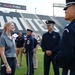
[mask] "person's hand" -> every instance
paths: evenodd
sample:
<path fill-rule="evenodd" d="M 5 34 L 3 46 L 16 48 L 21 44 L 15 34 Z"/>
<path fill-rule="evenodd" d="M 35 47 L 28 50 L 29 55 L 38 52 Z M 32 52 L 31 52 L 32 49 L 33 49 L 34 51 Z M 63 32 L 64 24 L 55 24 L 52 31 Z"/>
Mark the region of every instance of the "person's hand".
<path fill-rule="evenodd" d="M 19 71 L 20 69 L 20 67 L 18 63 L 17 62 L 16 67 Z"/>
<path fill-rule="evenodd" d="M 36 49 L 34 49 L 34 53 L 36 53 Z"/>
<path fill-rule="evenodd" d="M 46 54 L 49 56 L 53 55 L 52 54 L 52 51 L 48 50 L 46 50 Z"/>
<path fill-rule="evenodd" d="M 24 55 L 26 58 L 26 53 Z"/>
<path fill-rule="evenodd" d="M 19 66 L 19 63 L 17 61 L 16 66 Z"/>
<path fill-rule="evenodd" d="M 22 53 L 24 53 L 24 49 L 25 50 L 23 46 L 22 51 Z"/>
<path fill-rule="evenodd" d="M 6 72 L 9 74 L 11 74 L 12 71 L 10 66 L 9 66 L 7 67 L 6 68 Z"/>

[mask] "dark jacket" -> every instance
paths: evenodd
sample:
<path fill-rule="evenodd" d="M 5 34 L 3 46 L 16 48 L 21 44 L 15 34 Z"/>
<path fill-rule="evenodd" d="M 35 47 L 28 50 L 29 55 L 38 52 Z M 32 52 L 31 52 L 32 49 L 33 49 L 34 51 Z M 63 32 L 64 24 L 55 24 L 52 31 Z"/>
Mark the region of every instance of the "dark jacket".
<path fill-rule="evenodd" d="M 75 70 L 75 18 L 69 25 L 65 27 L 61 40 L 60 45 L 60 51 L 58 55 L 58 60 L 62 62 L 59 64 L 62 64 L 62 67 L 67 67 L 73 69 L 74 68 Z"/>
<path fill-rule="evenodd" d="M 27 36 L 27 39 L 25 41 L 25 49 L 26 49 L 25 53 L 30 52 L 32 52 L 34 49 L 34 41 L 32 37 L 33 36 Z"/>
<path fill-rule="evenodd" d="M 47 50 L 51 50 L 53 54 L 57 53 L 58 51 L 58 49 L 57 49 L 59 45 L 60 39 L 60 37 L 58 33 L 53 31 L 52 33 L 46 32 L 48 33 L 43 34 L 41 43 L 42 51 L 45 52 Z"/>

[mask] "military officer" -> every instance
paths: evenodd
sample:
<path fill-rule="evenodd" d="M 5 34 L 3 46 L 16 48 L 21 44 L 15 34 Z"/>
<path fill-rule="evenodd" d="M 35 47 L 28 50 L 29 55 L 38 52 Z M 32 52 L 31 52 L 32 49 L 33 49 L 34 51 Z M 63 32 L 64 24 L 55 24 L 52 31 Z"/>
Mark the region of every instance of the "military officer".
<path fill-rule="evenodd" d="M 50 66 L 51 62 L 52 61 L 54 72 L 55 75 L 59 75 L 59 68 L 54 62 L 54 56 L 57 54 L 58 50 L 57 49 L 59 45 L 60 37 L 59 33 L 55 32 L 54 30 L 54 26 L 55 22 L 50 20 L 48 20 L 45 22 L 47 26 L 48 32 L 47 32 L 43 34 L 41 44 L 42 50 L 44 53 L 44 75 L 49 75 Z"/>
<path fill-rule="evenodd" d="M 64 61 L 63 65 L 64 65 L 62 75 L 69 75 L 67 74 L 71 75 L 75 75 L 75 0 L 66 0 L 66 7 L 64 8 L 65 14 L 65 18 L 63 19 L 70 21 L 69 25 L 64 28 L 64 30 L 60 44 L 60 49 L 62 56 L 62 61 Z M 66 66 L 64 63 L 67 63 Z"/>
<path fill-rule="evenodd" d="M 30 29 L 27 29 L 26 37 L 27 39 L 25 41 L 25 49 L 26 49 L 25 53 L 27 64 L 27 74 L 24 75 L 33 75 L 34 73 L 33 60 L 33 55 L 34 45 L 34 41 L 32 36 L 32 32 L 34 32 Z"/>

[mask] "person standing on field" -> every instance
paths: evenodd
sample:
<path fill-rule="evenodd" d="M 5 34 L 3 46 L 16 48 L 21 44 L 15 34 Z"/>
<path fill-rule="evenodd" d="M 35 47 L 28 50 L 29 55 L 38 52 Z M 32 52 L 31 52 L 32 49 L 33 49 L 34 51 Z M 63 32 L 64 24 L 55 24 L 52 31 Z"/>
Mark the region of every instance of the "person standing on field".
<path fill-rule="evenodd" d="M 24 38 L 22 37 L 22 33 L 20 32 L 19 31 L 18 36 L 15 40 L 16 44 L 16 52 L 17 58 L 19 54 L 20 55 L 20 59 L 19 66 L 23 65 L 22 64 L 22 57 L 24 50 Z"/>
<path fill-rule="evenodd" d="M 18 61 L 16 55 L 16 50 L 15 41 L 12 36 L 11 33 L 15 30 L 14 23 L 12 22 L 7 22 L 4 24 L 4 28 L 2 34 L 0 38 L 0 48 L 1 62 L 1 75 L 15 75 L 16 65 L 18 65 Z"/>
<path fill-rule="evenodd" d="M 38 61 L 37 56 L 38 44 L 37 39 L 36 39 L 34 34 L 32 34 L 32 36 L 34 40 L 34 48 L 33 59 L 34 69 L 37 69 L 38 67 Z"/>
<path fill-rule="evenodd" d="M 59 68 L 57 64 L 55 64 L 54 58 L 56 54 L 57 54 L 59 50 L 57 48 L 59 47 L 60 37 L 59 33 L 55 32 L 54 29 L 55 22 L 51 20 L 48 20 L 45 22 L 47 26 L 48 32 L 47 32 L 43 34 L 41 44 L 42 50 L 44 53 L 44 75 L 49 75 L 50 65 L 52 61 L 54 71 L 54 75 L 59 75 Z"/>

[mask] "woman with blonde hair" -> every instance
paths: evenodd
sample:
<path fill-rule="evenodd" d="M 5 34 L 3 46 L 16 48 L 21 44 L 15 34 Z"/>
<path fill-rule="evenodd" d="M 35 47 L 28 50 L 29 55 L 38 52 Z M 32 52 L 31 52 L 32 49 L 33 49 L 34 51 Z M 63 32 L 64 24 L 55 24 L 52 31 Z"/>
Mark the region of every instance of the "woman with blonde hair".
<path fill-rule="evenodd" d="M 12 22 L 6 22 L 4 26 L 4 29 L 0 38 L 0 48 L 1 62 L 1 75 L 14 75 L 15 73 L 15 69 L 17 61 L 16 59 L 16 55 L 15 42 L 11 35 L 11 33 L 15 30 L 14 23 Z"/>

